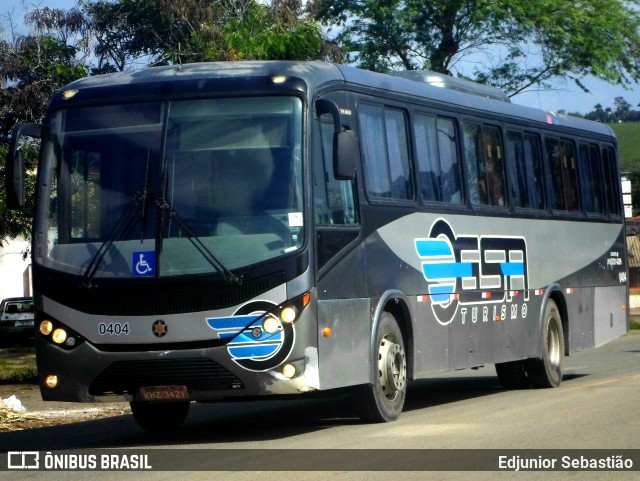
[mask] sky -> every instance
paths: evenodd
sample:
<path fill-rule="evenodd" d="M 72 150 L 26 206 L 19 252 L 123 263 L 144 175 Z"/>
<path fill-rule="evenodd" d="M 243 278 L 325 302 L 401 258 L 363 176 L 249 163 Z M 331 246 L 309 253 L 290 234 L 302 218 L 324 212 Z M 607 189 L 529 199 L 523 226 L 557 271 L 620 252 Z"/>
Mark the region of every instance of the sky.
<path fill-rule="evenodd" d="M 526 92 L 515 96 L 511 99 L 513 103 L 555 112 L 562 110 L 569 112 L 577 112 L 585 114 L 593 110 L 596 104 L 600 104 L 605 108 L 609 107 L 614 108 L 614 99 L 620 96 L 627 100 L 634 108 L 640 104 L 640 85 L 635 85 L 628 89 L 612 85 L 596 79 L 587 77 L 582 80 L 583 84 L 589 89 L 589 93 L 583 92 L 577 85 L 567 82 L 558 82 L 554 84 L 554 89 L 547 91 L 536 91 Z M 68 9 L 76 5 L 78 0 L 9 0 L 3 0 L 0 9 L 0 14 L 10 11 L 15 8 L 14 20 L 20 23 L 24 8 L 22 3 L 26 2 L 29 7 L 34 6 Z"/>

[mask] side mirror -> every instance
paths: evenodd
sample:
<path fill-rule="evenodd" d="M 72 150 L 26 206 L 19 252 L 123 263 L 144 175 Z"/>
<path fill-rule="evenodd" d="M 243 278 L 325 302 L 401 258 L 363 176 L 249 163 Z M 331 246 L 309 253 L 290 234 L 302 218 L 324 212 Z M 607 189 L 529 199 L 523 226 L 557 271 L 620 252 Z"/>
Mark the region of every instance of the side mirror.
<path fill-rule="evenodd" d="M 354 131 L 343 129 L 341 121 L 339 109 L 335 103 L 326 99 L 318 99 L 316 102 L 316 113 L 319 118 L 324 114 L 331 114 L 333 118 L 334 128 L 333 149 L 334 177 L 338 180 L 353 180 L 356 176 L 356 168 L 360 153 L 358 141 Z"/>
<path fill-rule="evenodd" d="M 41 138 L 42 125 L 35 123 L 24 123 L 16 126 L 12 131 L 10 146 L 6 159 L 6 198 L 7 208 L 11 210 L 18 210 L 23 208 L 25 203 L 25 167 L 23 155 L 19 149 L 19 141 L 22 136 L 27 136 L 37 138 Z"/>
<path fill-rule="evenodd" d="M 357 162 L 360 156 L 359 143 L 353 130 L 345 130 L 334 135 L 334 177 L 338 180 L 351 180 L 355 179 Z"/>

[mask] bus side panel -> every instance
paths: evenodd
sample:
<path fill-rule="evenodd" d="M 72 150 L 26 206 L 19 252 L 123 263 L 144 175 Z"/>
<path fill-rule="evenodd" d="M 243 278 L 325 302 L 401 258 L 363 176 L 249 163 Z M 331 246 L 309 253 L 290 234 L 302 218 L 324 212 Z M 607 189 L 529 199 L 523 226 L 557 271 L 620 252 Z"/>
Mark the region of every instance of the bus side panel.
<path fill-rule="evenodd" d="M 370 361 L 370 304 L 369 299 L 341 299 L 318 301 L 319 354 L 320 376 L 320 389 L 329 389 L 360 384 L 369 383 Z M 329 335 L 325 334 L 327 328 L 331 330 Z"/>
<path fill-rule="evenodd" d="M 626 286 L 609 286 L 607 287 L 596 287 L 594 299 L 595 304 L 594 315 L 595 313 L 594 332 L 594 347 L 597 347 L 627 332 L 627 311 L 625 310 L 627 303 L 627 293 Z"/>
<path fill-rule="evenodd" d="M 318 351 L 320 370 L 320 389 L 327 389 L 369 383 L 370 376 L 371 305 L 366 293 L 364 246 L 360 244 L 344 256 L 323 274 L 317 285 L 318 307 Z M 330 332 L 324 330 L 329 328 Z"/>
<path fill-rule="evenodd" d="M 569 343 L 568 348 L 569 352 L 578 351 L 593 348 L 594 344 L 594 287 L 585 287 L 576 290 L 575 296 L 566 296 L 568 314 L 569 334 Z M 577 300 L 577 306 L 573 308 L 574 303 L 573 299 Z"/>
<path fill-rule="evenodd" d="M 462 369 L 487 364 L 517 360 L 538 356 L 540 343 L 536 341 L 539 335 L 539 316 L 542 298 L 538 296 L 526 296 L 523 292 L 520 296 L 506 297 L 497 302 L 474 305 L 460 306 L 457 314 L 450 326 L 450 369 Z"/>
<path fill-rule="evenodd" d="M 425 374 L 437 371 L 444 371 L 450 369 L 449 359 L 450 341 L 450 327 L 447 325 L 442 325 L 436 321 L 427 295 L 415 297 L 416 301 L 413 310 L 415 317 L 413 326 L 414 332 L 413 360 L 414 364 L 414 377 L 418 378 Z"/>

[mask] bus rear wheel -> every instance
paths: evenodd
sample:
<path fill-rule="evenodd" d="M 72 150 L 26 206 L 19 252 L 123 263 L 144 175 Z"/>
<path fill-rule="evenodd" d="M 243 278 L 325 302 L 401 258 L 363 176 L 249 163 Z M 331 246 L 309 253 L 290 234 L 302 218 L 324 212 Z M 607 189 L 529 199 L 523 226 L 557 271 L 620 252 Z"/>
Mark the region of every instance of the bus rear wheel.
<path fill-rule="evenodd" d="M 180 427 L 186 418 L 189 410 L 190 405 L 190 401 L 168 402 L 163 402 L 131 401 L 130 405 L 134 418 L 140 427 L 149 432 L 162 432 L 174 430 Z"/>
<path fill-rule="evenodd" d="M 403 410 L 407 387 L 407 364 L 405 347 L 401 331 L 394 316 L 388 312 L 383 312 L 379 322 L 376 334 L 376 361 L 372 367 L 375 371 L 374 376 L 375 380 L 373 384 L 361 386 L 356 394 L 356 404 L 360 417 L 364 420 L 374 422 L 388 422 L 397 419 Z"/>
<path fill-rule="evenodd" d="M 526 370 L 532 386 L 541 388 L 558 387 L 562 381 L 564 353 L 565 348 L 564 341 L 564 336 L 561 317 L 556 302 L 549 298 L 545 307 L 544 323 L 542 329 L 542 358 L 530 359 L 526 361 Z"/>

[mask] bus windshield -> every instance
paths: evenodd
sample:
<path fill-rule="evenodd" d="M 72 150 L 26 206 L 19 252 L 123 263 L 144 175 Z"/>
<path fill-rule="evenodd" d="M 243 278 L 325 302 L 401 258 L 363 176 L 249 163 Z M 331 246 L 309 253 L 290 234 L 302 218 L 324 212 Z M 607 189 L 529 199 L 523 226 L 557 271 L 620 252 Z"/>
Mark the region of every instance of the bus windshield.
<path fill-rule="evenodd" d="M 238 269 L 296 251 L 303 243 L 302 184 L 302 101 L 293 97 L 253 97 L 140 103 L 61 110 L 50 116 L 39 185 L 41 201 L 37 213 L 34 258 L 45 266 L 72 274 L 96 277 L 161 277 L 220 272 L 217 262 L 225 269 Z M 213 254 L 216 264 L 208 260 Z"/>

